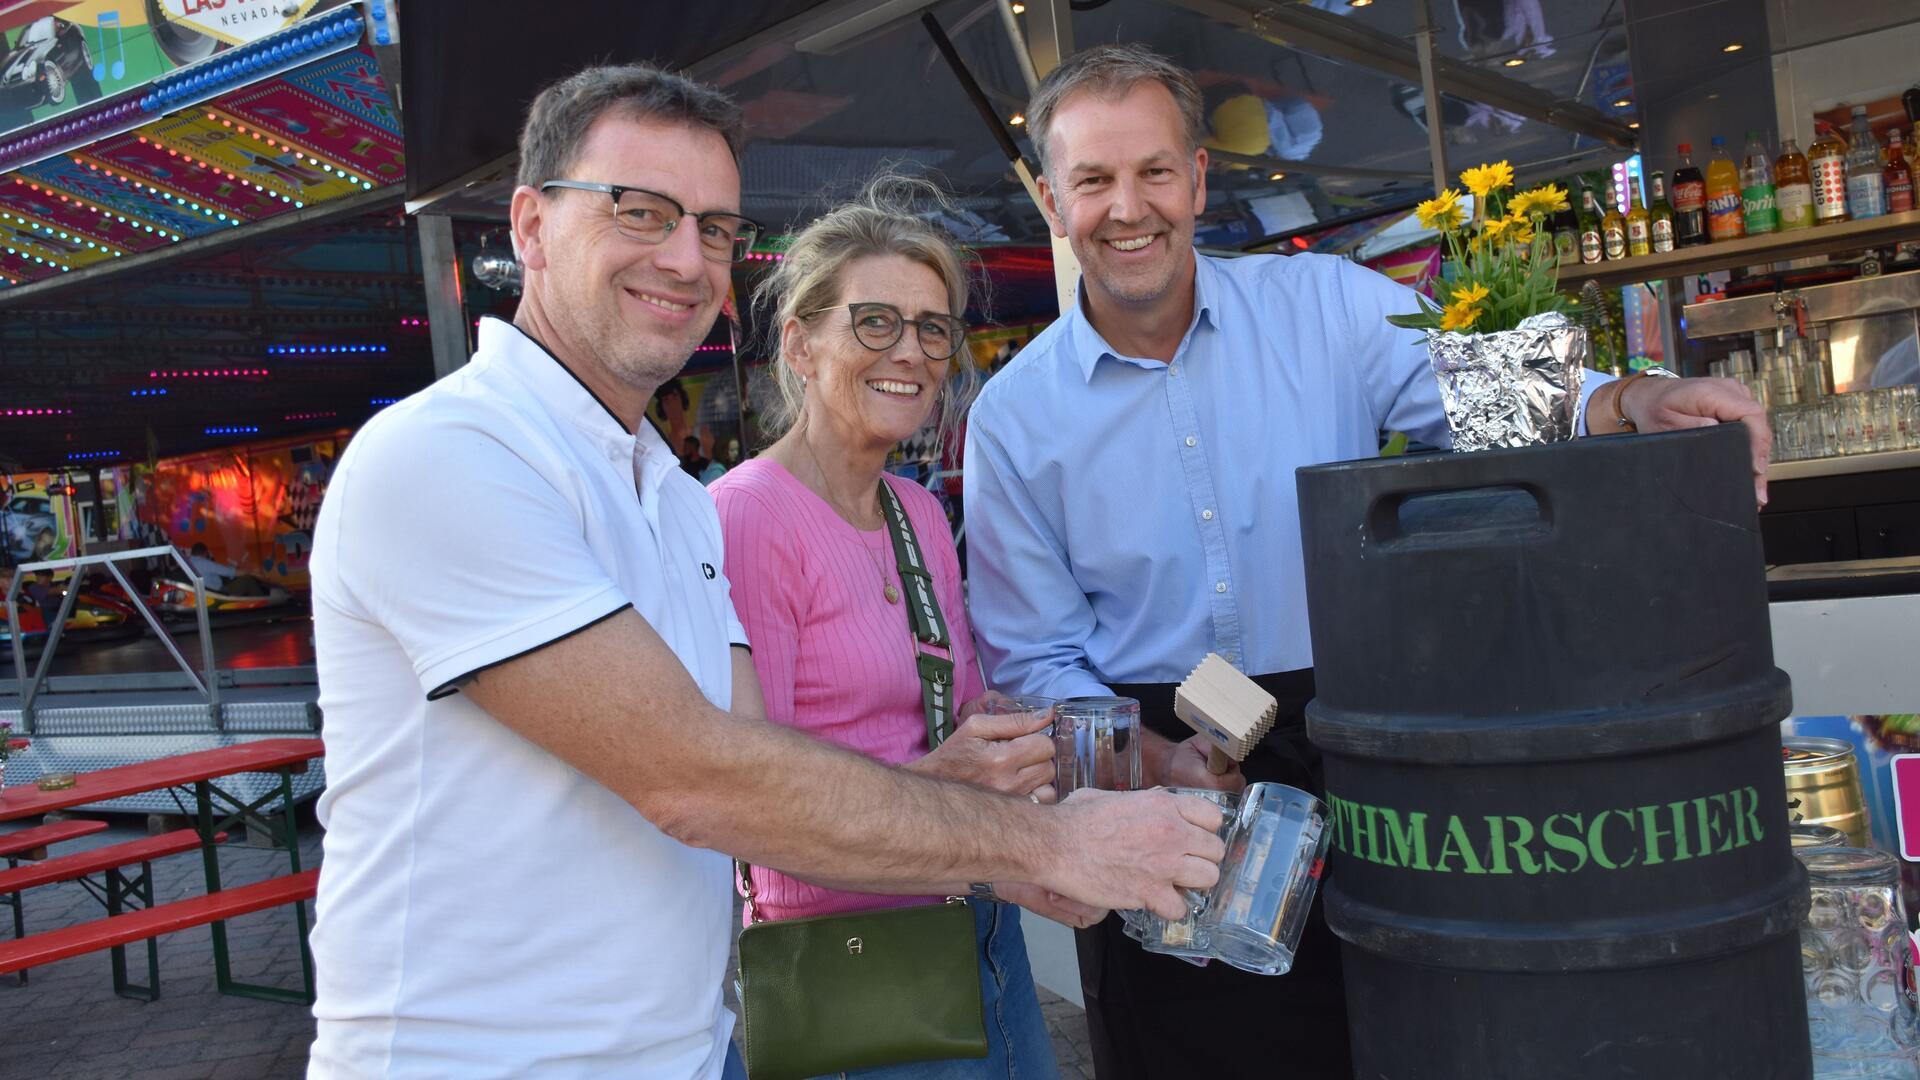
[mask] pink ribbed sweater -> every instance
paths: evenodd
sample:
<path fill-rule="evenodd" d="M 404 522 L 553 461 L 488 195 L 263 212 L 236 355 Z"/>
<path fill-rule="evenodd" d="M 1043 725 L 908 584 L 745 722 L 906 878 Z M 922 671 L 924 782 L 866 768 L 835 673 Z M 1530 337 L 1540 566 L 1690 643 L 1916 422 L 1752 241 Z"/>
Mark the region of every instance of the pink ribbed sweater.
<path fill-rule="evenodd" d="M 782 466 L 762 456 L 738 466 L 710 485 L 723 528 L 727 574 L 736 611 L 747 632 L 769 719 L 896 766 L 927 754 L 926 726 L 913 641 L 904 604 L 886 602 L 882 580 L 900 585 L 890 538 L 886 529 L 858 531 Z M 950 531 L 939 503 L 929 492 L 908 481 L 889 475 L 934 574 L 937 596 L 955 646 L 956 703 L 965 704 L 983 692 Z M 781 919 L 930 901 L 929 897 L 882 896 L 825 889 L 756 866 L 754 876 L 762 918 Z"/>

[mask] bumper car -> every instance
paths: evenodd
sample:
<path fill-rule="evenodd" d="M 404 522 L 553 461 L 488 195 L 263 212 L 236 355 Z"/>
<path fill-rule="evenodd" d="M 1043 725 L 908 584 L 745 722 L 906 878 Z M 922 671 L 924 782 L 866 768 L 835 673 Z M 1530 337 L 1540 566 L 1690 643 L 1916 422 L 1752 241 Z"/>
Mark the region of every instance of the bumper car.
<path fill-rule="evenodd" d="M 61 636 L 62 642 L 78 646 L 85 643 L 122 640 L 141 636 L 145 631 L 145 624 L 136 610 L 122 597 L 88 588 L 80 593 L 66 622 Z M 4 607 L 0 607 L 0 659 L 10 655 L 12 636 L 16 631 L 20 634 L 22 647 L 28 655 L 36 655 L 43 648 L 48 637 L 46 618 L 38 606 L 23 600 L 18 604 L 19 624 L 17 628 L 8 623 Z"/>
<path fill-rule="evenodd" d="M 253 595 L 210 589 L 204 591 L 204 601 L 207 612 L 216 622 L 229 621 L 236 616 L 269 617 L 293 609 L 293 595 L 283 587 L 276 585 L 262 585 L 263 593 Z M 149 606 L 167 620 L 192 619 L 196 614 L 199 596 L 191 583 L 179 579 L 159 578 L 153 582 L 148 597 Z"/>

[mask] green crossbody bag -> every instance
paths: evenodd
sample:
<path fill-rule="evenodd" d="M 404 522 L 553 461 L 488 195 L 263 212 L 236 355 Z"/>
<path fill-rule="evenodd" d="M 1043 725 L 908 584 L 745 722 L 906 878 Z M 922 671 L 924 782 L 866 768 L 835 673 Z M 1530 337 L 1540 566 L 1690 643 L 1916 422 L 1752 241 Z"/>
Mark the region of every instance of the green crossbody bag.
<path fill-rule="evenodd" d="M 768 922 L 758 921 L 750 866 L 736 862 L 750 923 L 740 935 L 737 992 L 741 1003 L 744 1058 L 750 1080 L 798 1080 L 851 1070 L 920 1061 L 986 1057 L 988 1052 L 981 995 L 974 913 L 962 897 L 942 903 Z M 919 645 L 950 645 L 927 566 L 898 498 L 883 481 L 880 490 L 902 580 L 907 586 L 909 622 Z M 951 730 L 952 660 L 922 652 L 918 661 L 930 746 L 937 746 Z"/>

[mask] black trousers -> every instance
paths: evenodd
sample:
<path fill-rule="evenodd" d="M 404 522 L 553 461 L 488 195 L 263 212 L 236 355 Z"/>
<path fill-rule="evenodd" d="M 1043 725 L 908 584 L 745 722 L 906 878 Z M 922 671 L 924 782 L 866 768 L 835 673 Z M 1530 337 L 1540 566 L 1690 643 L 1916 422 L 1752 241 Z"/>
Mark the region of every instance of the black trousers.
<path fill-rule="evenodd" d="M 1327 925 L 1317 896 L 1290 972 L 1281 976 L 1253 976 L 1216 960 L 1203 969 L 1176 958 L 1149 953 L 1125 936 L 1118 914 L 1075 935 L 1096 1071 L 1100 1080 L 1181 1080 L 1188 1077 L 1272 1077 L 1281 1080 L 1346 1080 L 1353 1075 L 1338 941 Z M 1304 739 L 1304 705 L 1313 696 L 1312 673 L 1308 670 L 1255 677 L 1281 704 L 1275 730 L 1242 765 L 1249 782 L 1276 781 L 1324 796 L 1319 756 Z M 1192 733 L 1172 712 L 1173 684 L 1116 684 L 1113 692 L 1141 700 L 1143 723 L 1177 742 Z"/>

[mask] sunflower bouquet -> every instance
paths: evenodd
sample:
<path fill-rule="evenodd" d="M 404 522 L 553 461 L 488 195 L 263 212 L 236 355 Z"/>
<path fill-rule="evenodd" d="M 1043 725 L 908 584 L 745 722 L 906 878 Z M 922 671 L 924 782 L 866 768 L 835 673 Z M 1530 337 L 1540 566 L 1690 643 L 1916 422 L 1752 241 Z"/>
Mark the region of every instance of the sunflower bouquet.
<path fill-rule="evenodd" d="M 1415 216 L 1423 227 L 1441 231 L 1445 250 L 1441 275 L 1433 282 L 1433 299 L 1420 295 L 1421 312 L 1389 317 L 1388 322 L 1403 328 L 1462 333 L 1487 333 L 1516 329 L 1528 316 L 1567 310 L 1567 301 L 1557 290 L 1558 260 L 1545 218 L 1569 207 L 1567 190 L 1551 184 L 1512 194 L 1514 173 L 1506 160 L 1465 170 L 1460 177 L 1462 186 L 1475 197 L 1470 220 L 1460 190 L 1449 188 L 1416 207 Z"/>
<path fill-rule="evenodd" d="M 1552 184 L 1514 193 L 1511 165 L 1504 161 L 1465 170 L 1460 182 L 1475 198 L 1470 220 L 1460 191 L 1450 188 L 1420 204 L 1415 213 L 1422 225 L 1441 231 L 1445 250 L 1441 274 L 1433 283 L 1433 298 L 1416 293 L 1419 312 L 1387 317 L 1394 326 L 1426 331 L 1428 351 L 1456 451 L 1528 446 L 1573 438 L 1584 360 L 1588 347 L 1585 333 L 1567 318 L 1568 301 L 1558 292 L 1558 257 L 1546 225 L 1547 215 L 1568 209 L 1567 191 Z"/>

